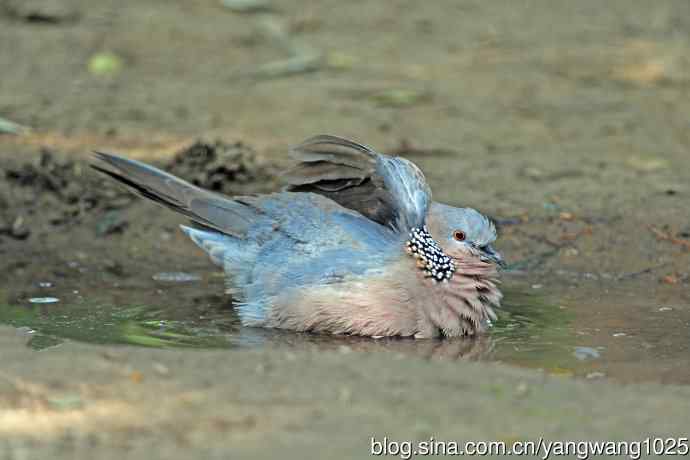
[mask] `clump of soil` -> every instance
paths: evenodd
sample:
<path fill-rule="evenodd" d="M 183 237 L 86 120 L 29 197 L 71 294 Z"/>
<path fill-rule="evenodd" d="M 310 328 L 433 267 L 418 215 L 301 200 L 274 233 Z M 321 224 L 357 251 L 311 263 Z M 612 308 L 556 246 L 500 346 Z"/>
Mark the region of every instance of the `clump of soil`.
<path fill-rule="evenodd" d="M 191 182 L 199 187 L 231 195 L 242 191 L 244 184 L 255 183 L 260 186 L 271 184 L 274 174 L 266 164 L 262 162 L 254 149 L 240 142 L 230 144 L 217 140 L 213 142 L 198 141 L 177 153 L 171 162 L 164 168 L 173 174 Z"/>
<path fill-rule="evenodd" d="M 9 184 L 24 190 L 22 197 L 27 204 L 32 203 L 36 204 L 37 198 L 46 198 L 46 195 L 64 206 L 73 208 L 74 215 L 95 209 L 115 209 L 124 207 L 132 202 L 133 197 L 118 186 L 102 177 L 92 174 L 88 165 L 83 162 L 62 158 L 57 154 L 44 148 L 36 160 L 21 164 L 16 167 L 7 168 L 5 175 Z"/>
<path fill-rule="evenodd" d="M 58 226 L 81 224 L 87 215 L 97 215 L 96 232 L 100 235 L 122 232 L 128 227 L 126 217 L 119 211 L 136 201 L 137 197 L 114 181 L 91 170 L 87 161 L 65 158 L 53 151 L 45 148 L 34 159 L 24 162 L 12 162 L 6 165 L 0 165 L 0 189 L 0 236 L 8 236 L 15 239 L 27 239 L 33 231 L 50 230 Z M 253 149 L 239 142 L 231 144 L 217 140 L 211 143 L 199 141 L 180 151 L 168 163 L 156 165 L 200 187 L 231 195 L 252 192 L 262 192 L 274 187 L 274 174 L 269 166 L 261 161 Z"/>
<path fill-rule="evenodd" d="M 78 8 L 72 2 L 63 0 L 59 1 L 53 0 L 2 0 L 0 3 L 0 15 L 3 15 L 12 20 L 38 24 L 58 24 L 76 22 L 79 18 L 80 14 Z"/>
<path fill-rule="evenodd" d="M 0 233 L 18 239 L 27 238 L 33 229 L 80 222 L 83 216 L 95 210 L 109 210 L 123 208 L 131 203 L 134 197 L 111 182 L 90 172 L 87 163 L 64 158 L 49 149 L 42 149 L 38 157 L 30 161 L 7 166 L 0 170 L 0 176 L 5 179 L 0 186 Z"/>

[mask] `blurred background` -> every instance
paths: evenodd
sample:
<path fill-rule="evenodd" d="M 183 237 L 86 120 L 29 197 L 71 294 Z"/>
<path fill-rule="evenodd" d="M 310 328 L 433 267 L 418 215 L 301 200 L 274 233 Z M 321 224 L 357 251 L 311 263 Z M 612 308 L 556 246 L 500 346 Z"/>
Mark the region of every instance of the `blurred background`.
<path fill-rule="evenodd" d="M 685 181 L 674 166 L 686 156 L 688 144 L 689 6 L 685 1 L 610 1 L 603 9 L 598 2 L 501 1 L 370 2 L 234 0 L 171 2 L 144 1 L 4 0 L 1 5 L 0 56 L 3 70 L 0 115 L 6 119 L 4 132 L 33 128 L 32 136 L 18 139 L 3 135 L 2 142 L 38 145 L 85 154 L 95 148 L 118 148 L 131 155 L 169 154 L 191 138 L 205 137 L 241 140 L 280 160 L 287 146 L 315 133 L 333 133 L 351 137 L 386 151 L 450 151 L 454 160 L 429 171 L 432 181 L 448 180 L 447 186 L 435 186 L 437 198 L 491 208 L 504 214 L 524 209 L 549 193 L 562 195 L 569 205 L 596 208 L 628 204 L 650 191 L 666 190 Z M 613 193 L 628 183 L 626 194 Z"/>
<path fill-rule="evenodd" d="M 684 0 L 474 1 L 197 0 L 191 1 L 0 0 L 0 271 L 0 323 L 21 329 L 31 348 L 49 351 L 57 369 L 69 366 L 73 355 L 65 340 L 174 349 L 184 375 L 195 360 L 185 347 L 245 349 L 269 353 L 272 346 L 295 353 L 363 351 L 346 369 L 369 352 L 383 352 L 382 365 L 393 376 L 401 369 L 389 356 L 449 360 L 448 380 L 461 368 L 456 360 L 496 361 L 588 381 L 690 384 L 690 200 L 690 3 Z M 423 168 L 438 201 L 477 208 L 498 222 L 498 246 L 508 261 L 505 311 L 490 336 L 479 341 L 446 344 L 352 341 L 250 332 L 240 328 L 223 292 L 222 276 L 177 230 L 179 218 L 139 201 L 88 170 L 92 150 L 101 149 L 152 162 L 205 187 L 231 194 L 277 190 L 288 146 L 320 132 L 350 137 L 387 153 L 409 157 Z M 512 377 L 474 380 L 467 392 L 513 391 Z M 548 403 L 559 408 L 571 393 L 594 406 L 587 391 L 555 386 Z M 17 351 L 17 372 L 43 379 L 40 366 Z M 368 386 L 356 374 L 331 371 L 335 380 L 352 383 L 351 392 L 364 391 Z M 496 432 L 483 425 L 469 434 L 523 436 L 518 428 Z M 662 400 L 646 412 L 681 406 L 655 389 Z M 626 414 L 606 409 L 608 428 L 617 426 Z M 587 434 L 577 422 L 554 415 L 572 433 Z M 433 379 L 403 386 L 402 393 L 441 383 Z M 130 366 L 123 389 L 146 372 Z M 83 366 L 87 382 L 100 364 L 88 361 Z M 130 358 L 147 367 L 149 348 Z M 432 418 L 421 432 L 432 432 L 443 423 Z M 253 359 L 223 351 L 237 364 Z M 212 372 L 196 369 L 198 378 L 213 380 Z M 151 380 L 168 378 L 165 364 Z M 166 426 L 167 417 L 140 426 Z M 328 357 L 307 364 L 330 366 Z M 296 374 L 293 384 L 311 388 Z M 24 404 L 5 397 L 9 408 Z M 525 422 L 532 435 L 540 424 Z M 101 353 L 88 346 L 80 354 Z M 418 410 L 413 397 L 406 410 Z M 272 423 L 285 414 L 277 408 Z"/>

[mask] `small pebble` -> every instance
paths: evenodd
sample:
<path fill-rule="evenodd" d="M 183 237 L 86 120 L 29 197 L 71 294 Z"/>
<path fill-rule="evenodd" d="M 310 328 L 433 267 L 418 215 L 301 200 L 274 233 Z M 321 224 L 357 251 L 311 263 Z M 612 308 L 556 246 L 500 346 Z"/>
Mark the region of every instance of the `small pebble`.
<path fill-rule="evenodd" d="M 156 373 L 162 376 L 166 376 L 170 374 L 170 371 L 168 367 L 163 364 L 158 362 L 154 362 L 152 365 L 153 368 Z"/>
<path fill-rule="evenodd" d="M 340 345 L 338 348 L 338 352 L 341 354 L 348 354 L 352 352 L 352 349 L 348 346 L 344 345 Z"/>
<path fill-rule="evenodd" d="M 61 410 L 71 410 L 76 409 L 82 407 L 83 403 L 80 395 L 76 394 L 67 394 L 48 398 L 47 401 L 54 409 Z"/>
<path fill-rule="evenodd" d="M 0 134 L 23 134 L 31 130 L 27 127 L 19 124 L 4 118 L 0 117 Z"/>
<path fill-rule="evenodd" d="M 141 383 L 144 379 L 144 375 L 139 371 L 135 370 L 134 369 L 129 376 L 130 380 L 134 383 Z"/>
<path fill-rule="evenodd" d="M 114 210 L 106 212 L 98 222 L 96 226 L 96 234 L 99 236 L 104 236 L 123 232 L 127 228 L 129 224 L 121 214 L 120 212 Z"/>
<path fill-rule="evenodd" d="M 527 384 L 528 383 L 522 382 L 517 385 L 516 390 L 516 395 L 519 396 L 524 396 L 528 394 L 529 392 L 529 388 Z"/>
<path fill-rule="evenodd" d="M 422 103 L 429 102 L 432 98 L 431 94 L 425 90 L 421 90 L 410 88 L 391 88 L 369 95 L 369 99 L 375 103 L 380 107 L 397 108 L 403 108 L 413 106 Z"/>
<path fill-rule="evenodd" d="M 119 263 L 115 261 L 111 260 L 106 260 L 104 263 L 104 268 L 107 272 L 116 276 L 121 277 L 125 276 L 126 274 L 124 267 Z"/>
<path fill-rule="evenodd" d="M 91 74 L 97 76 L 105 76 L 114 75 L 120 72 L 123 67 L 123 61 L 121 57 L 111 52 L 100 52 L 91 56 L 88 62 L 88 69 Z"/>
<path fill-rule="evenodd" d="M 590 359 L 596 359 L 600 357 L 599 351 L 590 347 L 576 347 L 573 353 L 575 357 L 579 360 L 584 361 Z"/>
<path fill-rule="evenodd" d="M 13 238 L 22 240 L 27 238 L 30 234 L 30 229 L 29 229 L 25 220 L 22 216 L 17 216 L 13 222 L 9 233 Z"/>
<path fill-rule="evenodd" d="M 59 302 L 59 299 L 54 297 L 34 297 L 36 298 L 31 298 L 30 297 L 29 302 L 39 304 L 43 304 L 54 303 Z"/>
<path fill-rule="evenodd" d="M 338 397 L 341 402 L 343 402 L 347 403 L 351 401 L 352 397 L 352 390 L 347 387 L 342 387 L 339 392 L 339 393 Z"/>
<path fill-rule="evenodd" d="M 170 282 L 185 282 L 200 281 L 201 277 L 198 275 L 182 272 L 161 272 L 153 275 L 153 279 L 157 281 Z"/>
<path fill-rule="evenodd" d="M 221 5 L 234 12 L 241 13 L 254 13 L 271 11 L 273 7 L 272 3 L 267 0 L 221 0 Z"/>
<path fill-rule="evenodd" d="M 672 274 L 670 274 L 661 278 L 660 281 L 664 284 L 674 285 L 679 283 L 679 279 L 676 275 Z"/>

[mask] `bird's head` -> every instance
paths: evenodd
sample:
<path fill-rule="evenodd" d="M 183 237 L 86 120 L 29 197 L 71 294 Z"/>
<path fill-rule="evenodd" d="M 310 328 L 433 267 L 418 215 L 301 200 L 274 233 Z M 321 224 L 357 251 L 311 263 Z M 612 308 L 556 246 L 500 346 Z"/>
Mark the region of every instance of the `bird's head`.
<path fill-rule="evenodd" d="M 428 211 L 425 227 L 413 228 L 406 243 L 406 249 L 416 260 L 417 267 L 422 271 L 425 278 L 431 280 L 438 289 L 444 302 L 438 309 L 427 312 L 432 321 L 445 336 L 470 335 L 485 330 L 491 320 L 497 319 L 493 308 L 500 306 L 502 295 L 497 286 L 498 267 L 504 265 L 500 254 L 491 246 L 497 237 L 495 227 L 489 219 L 475 210 L 468 208 L 457 208 L 433 202 Z"/>
<path fill-rule="evenodd" d="M 432 237 L 439 244 L 443 251 L 457 263 L 470 260 L 493 264 L 503 267 L 504 263 L 501 256 L 492 245 L 496 238 L 496 230 L 494 225 L 486 216 L 471 208 L 458 208 L 434 202 L 430 207 L 427 219 L 427 226 Z"/>

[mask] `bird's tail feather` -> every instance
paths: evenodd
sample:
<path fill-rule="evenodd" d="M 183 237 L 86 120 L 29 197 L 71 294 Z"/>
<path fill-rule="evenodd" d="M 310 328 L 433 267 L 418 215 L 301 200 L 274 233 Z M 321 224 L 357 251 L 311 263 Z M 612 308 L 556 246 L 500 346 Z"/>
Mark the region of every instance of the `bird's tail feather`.
<path fill-rule="evenodd" d="M 221 267 L 225 265 L 226 254 L 226 250 L 228 247 L 228 240 L 232 237 L 229 237 L 214 231 L 208 231 L 194 228 L 183 225 L 179 225 L 182 230 L 192 241 L 209 255 L 213 263 Z"/>
<path fill-rule="evenodd" d="M 146 164 L 114 155 L 100 152 L 96 152 L 95 156 L 114 169 L 109 169 L 93 164 L 93 168 L 107 175 L 128 187 L 135 193 L 186 216 L 198 224 L 238 238 L 244 238 L 249 227 L 256 218 L 256 210 L 242 203 L 212 192 L 204 190 L 161 170 Z"/>
<path fill-rule="evenodd" d="M 199 229 L 181 225 L 182 231 L 189 236 L 192 241 L 209 255 L 213 263 L 221 267 L 231 276 L 226 287 L 226 292 L 233 296 L 233 301 L 237 304 L 243 303 L 246 299 L 244 290 L 236 286 L 246 286 L 251 282 L 253 269 L 259 247 L 252 241 L 239 239 L 210 230 Z"/>

